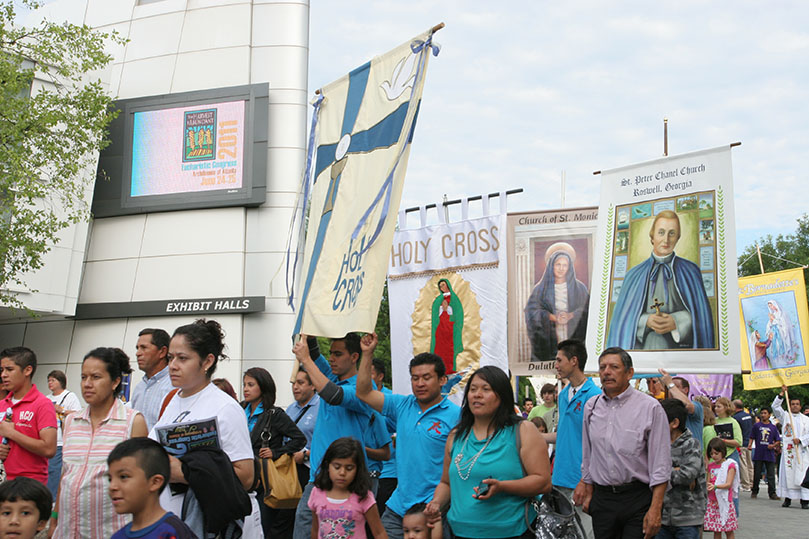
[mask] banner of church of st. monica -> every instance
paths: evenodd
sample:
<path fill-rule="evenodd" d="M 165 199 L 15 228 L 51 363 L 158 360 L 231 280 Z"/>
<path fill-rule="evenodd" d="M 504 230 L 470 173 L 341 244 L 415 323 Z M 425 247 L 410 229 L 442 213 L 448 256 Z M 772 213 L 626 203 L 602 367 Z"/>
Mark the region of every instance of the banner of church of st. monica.
<path fill-rule="evenodd" d="M 704 373 L 736 373 L 740 372 L 739 351 L 739 308 L 737 292 L 734 208 L 730 147 L 726 146 L 656 160 L 602 172 L 602 185 L 596 248 L 599 263 L 594 268 L 587 333 L 588 350 L 595 357 L 609 347 L 620 347 L 630 352 L 637 373 L 655 373 L 661 367 L 673 372 Z M 595 360 L 587 369 L 596 370 Z"/>
<path fill-rule="evenodd" d="M 430 53 L 438 53 L 431 34 L 427 32 L 353 70 L 347 75 L 321 89 L 316 106 L 315 150 L 311 156 L 311 174 L 314 181 L 308 213 L 308 224 L 302 269 L 295 332 L 328 337 L 341 337 L 349 331 L 372 331 L 377 317 L 402 190 L 409 150 L 423 89 L 424 78 Z"/>

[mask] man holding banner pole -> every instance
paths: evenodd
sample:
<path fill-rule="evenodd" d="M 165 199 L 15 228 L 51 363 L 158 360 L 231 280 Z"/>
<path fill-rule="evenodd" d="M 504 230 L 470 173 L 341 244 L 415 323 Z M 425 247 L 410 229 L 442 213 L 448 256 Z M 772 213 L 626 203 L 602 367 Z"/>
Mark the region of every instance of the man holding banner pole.
<path fill-rule="evenodd" d="M 780 465 L 777 494 L 784 499 L 782 507 L 790 507 L 793 498 L 799 498 L 802 509 L 809 509 L 809 489 L 800 487 L 809 466 L 809 418 L 801 413 L 801 401 L 798 397 L 789 398 L 787 386 L 782 385 L 782 390 L 774 399 L 772 405 L 773 411 L 776 417 L 782 425 L 782 453 Z M 782 407 L 785 395 L 788 402 L 789 411 L 785 412 Z"/>

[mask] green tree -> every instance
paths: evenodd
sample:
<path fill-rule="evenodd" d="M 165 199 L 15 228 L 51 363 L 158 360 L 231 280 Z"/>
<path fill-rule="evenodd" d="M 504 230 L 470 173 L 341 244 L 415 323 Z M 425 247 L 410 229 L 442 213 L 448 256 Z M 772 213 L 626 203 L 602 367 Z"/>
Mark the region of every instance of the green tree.
<path fill-rule="evenodd" d="M 15 4 L 33 10 L 40 6 L 40 0 L 0 0 L 0 200 L 3 204 L 0 219 L 0 304 L 18 307 L 23 305 L 9 288 L 12 284 L 24 287 L 24 275 L 42 268 L 44 256 L 59 239 L 60 232 L 71 225 L 90 218 L 87 193 L 95 177 L 97 152 L 107 144 L 105 137 L 107 126 L 117 113 L 110 108 L 111 101 L 97 76 L 90 75 L 105 67 L 113 58 L 104 51 L 107 39 L 120 44 L 124 41 L 117 35 L 98 32 L 88 27 L 44 21 L 33 27 L 23 27 L 16 22 Z"/>
<path fill-rule="evenodd" d="M 739 276 L 758 275 L 761 271 L 756 247 L 756 243 L 761 251 L 761 259 L 766 273 L 790 269 L 809 264 L 809 215 L 805 214 L 797 219 L 797 230 L 790 234 L 780 234 L 775 237 L 768 235 L 761 238 L 753 244 L 746 247 L 739 258 L 738 267 Z M 752 390 L 743 390 L 742 375 L 734 375 L 734 396 L 741 399 L 747 406 L 757 409 L 764 405 L 769 405 L 780 389 Z M 798 396 L 805 404 L 809 398 L 809 387 L 804 385 L 790 387 L 790 396 Z"/>
<path fill-rule="evenodd" d="M 390 328 L 390 317 L 388 293 L 388 284 L 386 280 L 383 290 L 380 307 L 375 329 L 379 341 L 374 356 L 384 362 L 386 367 L 386 374 L 384 382 L 387 387 L 392 388 Z"/>
<path fill-rule="evenodd" d="M 760 248 L 764 272 L 772 272 L 790 269 L 809 264 L 809 215 L 805 214 L 797 219 L 798 227 L 793 234 L 780 234 L 775 237 L 768 235 L 761 238 L 753 244 L 746 247 L 739 258 L 738 267 L 739 276 L 756 275 L 762 273 L 757 254 L 756 243 Z"/>
<path fill-rule="evenodd" d="M 742 376 L 740 375 L 734 375 L 733 392 L 734 398 L 741 399 L 745 406 L 751 409 L 758 410 L 762 406 L 771 404 L 775 396 L 780 392 L 780 388 L 776 388 L 757 390 L 744 390 Z M 803 404 L 809 403 L 809 388 L 805 385 L 799 385 L 797 386 L 790 386 L 788 389 L 790 398 L 800 398 Z"/>

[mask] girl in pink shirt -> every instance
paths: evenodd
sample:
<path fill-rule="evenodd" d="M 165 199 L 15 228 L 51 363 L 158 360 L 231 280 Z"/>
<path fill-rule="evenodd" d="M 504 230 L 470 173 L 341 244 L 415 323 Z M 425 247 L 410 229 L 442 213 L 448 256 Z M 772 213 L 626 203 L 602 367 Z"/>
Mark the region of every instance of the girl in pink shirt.
<path fill-rule="evenodd" d="M 714 539 L 721 539 L 723 531 L 727 539 L 734 539 L 737 526 L 737 518 L 733 501 L 734 493 L 738 492 L 739 480 L 735 461 L 726 458 L 727 447 L 722 439 L 717 437 L 710 441 L 706 452 L 710 460 L 707 469 L 708 476 L 707 480 L 708 500 L 706 513 L 704 521 L 704 531 L 714 531 Z"/>
<path fill-rule="evenodd" d="M 308 503 L 313 515 L 312 538 L 347 539 L 351 538 L 366 539 L 365 526 L 366 520 L 374 537 L 387 539 L 387 535 L 381 523 L 375 499 L 371 490 L 371 479 L 365 463 L 363 448 L 357 440 L 344 436 L 334 441 L 326 451 L 321 462 Z"/>

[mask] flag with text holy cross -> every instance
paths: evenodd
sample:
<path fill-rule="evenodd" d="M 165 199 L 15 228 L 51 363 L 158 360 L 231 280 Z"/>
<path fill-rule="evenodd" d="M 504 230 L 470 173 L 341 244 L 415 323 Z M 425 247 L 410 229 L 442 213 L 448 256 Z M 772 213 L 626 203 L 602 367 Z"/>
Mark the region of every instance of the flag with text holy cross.
<path fill-rule="evenodd" d="M 374 328 L 381 298 L 411 142 L 421 99 L 428 57 L 438 51 L 429 31 L 355 69 L 349 74 L 322 88 L 316 99 L 306 176 L 311 176 L 313 182 L 310 201 L 302 213 L 309 213 L 298 297 L 293 300 L 297 305 L 295 333 L 340 338 L 350 331 L 370 332 Z M 305 177 L 303 192 L 307 191 L 308 185 Z"/>

